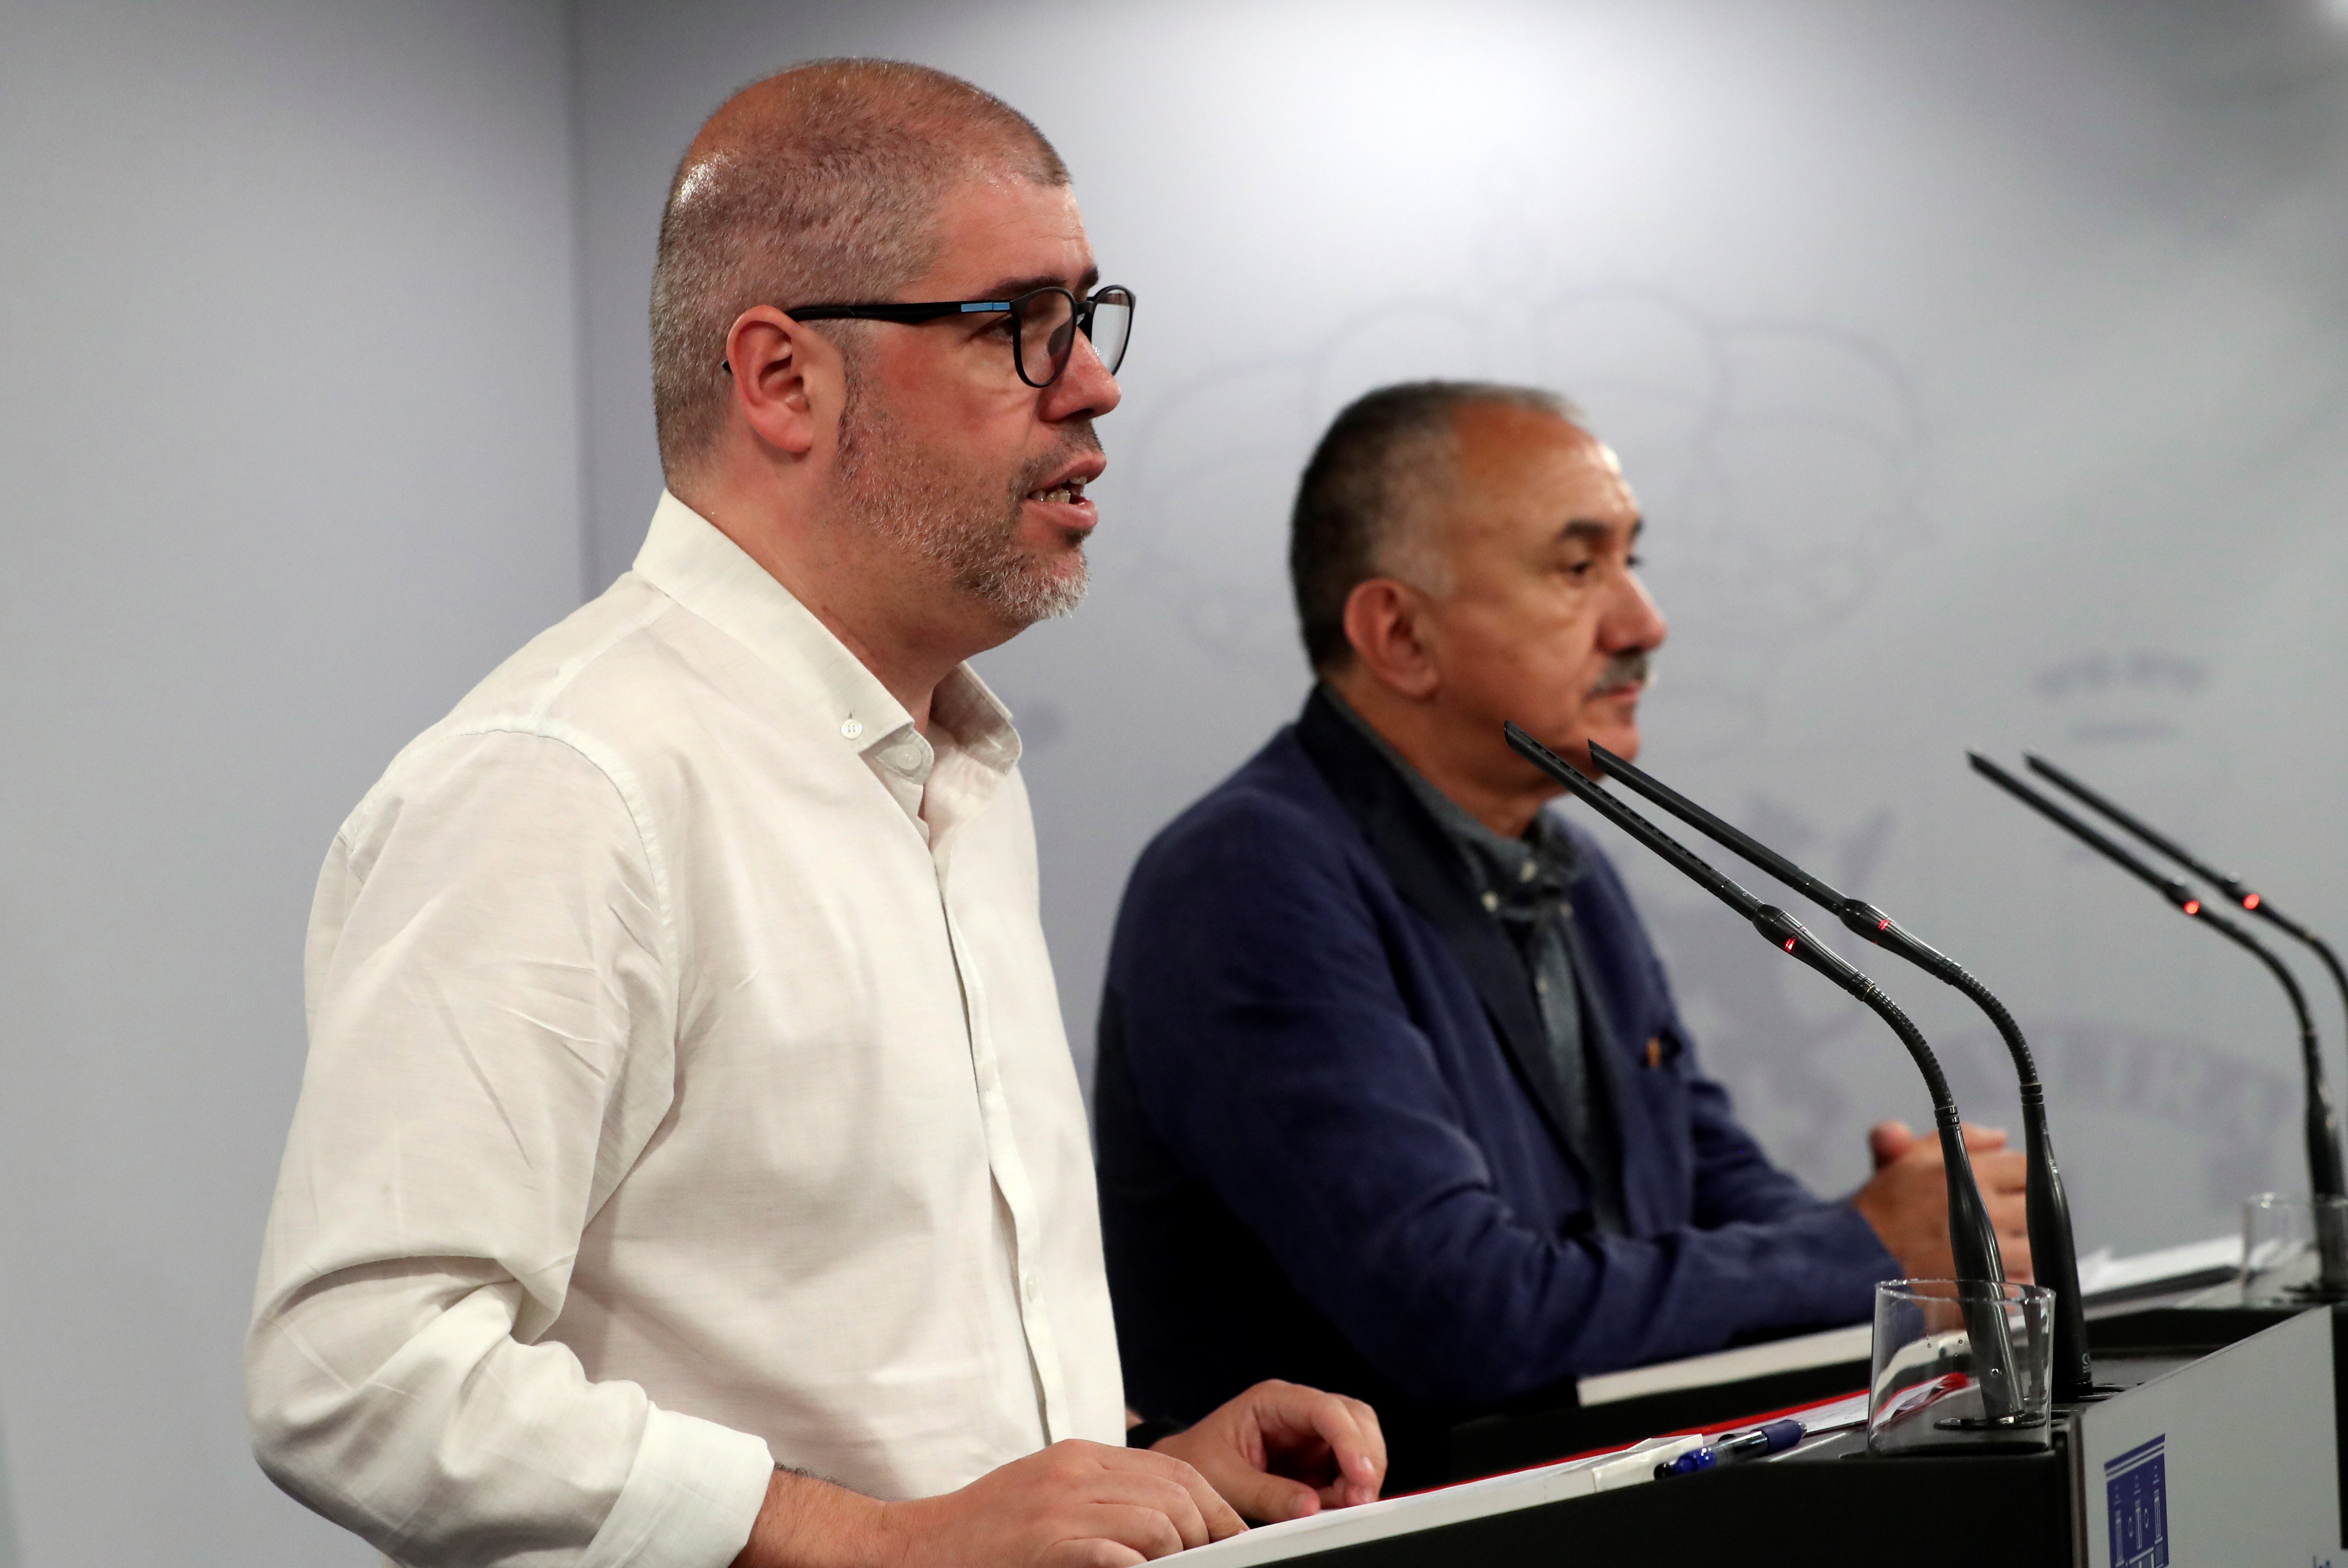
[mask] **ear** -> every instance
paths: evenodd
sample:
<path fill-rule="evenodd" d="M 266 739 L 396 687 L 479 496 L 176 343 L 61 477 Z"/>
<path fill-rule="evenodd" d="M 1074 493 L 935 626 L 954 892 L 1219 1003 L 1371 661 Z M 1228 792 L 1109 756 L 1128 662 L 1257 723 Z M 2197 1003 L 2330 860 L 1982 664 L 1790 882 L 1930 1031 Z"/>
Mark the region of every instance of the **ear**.
<path fill-rule="evenodd" d="M 1433 695 L 1440 686 L 1440 675 L 1426 638 L 1426 600 L 1418 589 L 1389 578 L 1372 578 L 1354 586 L 1346 602 L 1343 624 L 1356 658 L 1378 680 L 1406 697 L 1420 701 Z"/>
<path fill-rule="evenodd" d="M 726 360 L 733 381 L 735 411 L 761 445 L 788 458 L 800 458 L 837 441 L 839 418 L 846 395 L 845 369 L 839 348 L 830 340 L 769 305 L 747 310 L 732 325 L 726 338 Z"/>

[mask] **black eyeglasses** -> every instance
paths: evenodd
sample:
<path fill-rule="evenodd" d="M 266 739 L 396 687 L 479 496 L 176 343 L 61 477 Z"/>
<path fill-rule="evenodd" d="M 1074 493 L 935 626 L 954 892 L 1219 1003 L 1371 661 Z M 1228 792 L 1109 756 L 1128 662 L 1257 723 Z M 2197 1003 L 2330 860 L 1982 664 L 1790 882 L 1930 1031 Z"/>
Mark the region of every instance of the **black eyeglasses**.
<path fill-rule="evenodd" d="M 1103 286 L 1083 300 L 1066 288 L 1047 285 L 1007 300 L 806 305 L 787 308 L 785 313 L 795 320 L 863 319 L 904 323 L 922 323 L 954 315 L 1007 313 L 1015 327 L 1011 335 L 1016 370 L 1024 383 L 1040 389 L 1053 385 L 1065 372 L 1078 330 L 1090 339 L 1106 369 L 1116 374 L 1129 341 L 1136 295 L 1122 286 Z"/>

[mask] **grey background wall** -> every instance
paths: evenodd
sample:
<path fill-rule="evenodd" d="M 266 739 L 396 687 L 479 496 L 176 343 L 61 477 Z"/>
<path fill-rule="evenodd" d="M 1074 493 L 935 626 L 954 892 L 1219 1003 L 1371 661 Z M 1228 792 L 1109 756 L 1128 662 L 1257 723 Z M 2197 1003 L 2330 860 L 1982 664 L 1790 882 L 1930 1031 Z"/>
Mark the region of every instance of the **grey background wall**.
<path fill-rule="evenodd" d="M 1070 157 L 1105 270 L 1145 302 L 1110 448 L 1092 601 L 984 660 L 1027 734 L 1063 1001 L 1082 1058 L 1122 875 L 1147 835 L 1260 743 L 1303 695 L 1278 568 L 1287 485 L 1327 415 L 1375 382 L 1430 373 L 1522 377 L 1569 390 L 1620 449 L 1651 517 L 1650 580 L 1675 626 L 1647 713 L 1651 763 L 1911 920 L 2003 991 L 2042 1047 L 2086 1243 L 2131 1248 L 2223 1231 L 2242 1192 L 2294 1181 L 2289 1017 L 2262 975 L 2007 809 L 1962 770 L 1962 748 L 2040 747 L 2129 794 L 2318 925 L 2348 934 L 2339 830 L 2348 510 L 2348 19 L 2317 1 L 1645 3 L 1143 6 L 744 4 L 0 5 L 0 472 L 10 566 L 0 588 L 0 1564 L 363 1563 L 366 1554 L 273 1494 L 245 1457 L 236 1365 L 252 1264 L 302 1051 L 297 951 L 312 874 L 334 826 L 394 749 L 507 650 L 624 568 L 655 495 L 641 322 L 651 237 L 668 169 L 700 117 L 740 80 L 810 54 L 885 52 L 961 70 L 1030 111 Z M 1624 851 L 1705 1052 L 1774 1151 L 1826 1188 L 1855 1183 L 1868 1120 L 1923 1111 L 1905 1068 L 1869 1020 Z M 2009 1118 L 2013 1096 L 1975 1020 L 1902 983 L 1984 1119 Z"/>
<path fill-rule="evenodd" d="M 335 828 L 391 754 L 513 646 L 576 603 L 579 574 L 576 325 L 564 16 L 552 4 L 75 3 L 0 9 L 0 500 L 7 562 L 0 576 L 0 1408 L 15 1542 L 0 1539 L 0 1564 L 357 1563 L 372 1554 L 278 1495 L 249 1460 L 239 1363 L 259 1235 L 302 1067 L 300 947 L 312 880 Z"/>

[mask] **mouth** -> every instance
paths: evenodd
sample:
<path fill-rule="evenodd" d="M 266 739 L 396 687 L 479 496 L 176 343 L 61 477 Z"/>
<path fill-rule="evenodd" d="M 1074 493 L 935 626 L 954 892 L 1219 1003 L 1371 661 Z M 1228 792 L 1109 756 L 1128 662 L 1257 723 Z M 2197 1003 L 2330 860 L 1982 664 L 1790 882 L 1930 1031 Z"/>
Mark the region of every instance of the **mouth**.
<path fill-rule="evenodd" d="M 1026 500 L 1050 504 L 1074 504 L 1084 500 L 1086 480 L 1079 479 L 1068 479 L 1049 487 L 1027 492 Z"/>
<path fill-rule="evenodd" d="M 1024 493 L 1025 507 L 1034 509 L 1049 526 L 1079 542 L 1095 529 L 1098 521 L 1097 506 L 1086 495 L 1086 488 L 1105 469 L 1106 462 L 1099 453 L 1091 451 L 1062 466 L 1040 484 Z"/>

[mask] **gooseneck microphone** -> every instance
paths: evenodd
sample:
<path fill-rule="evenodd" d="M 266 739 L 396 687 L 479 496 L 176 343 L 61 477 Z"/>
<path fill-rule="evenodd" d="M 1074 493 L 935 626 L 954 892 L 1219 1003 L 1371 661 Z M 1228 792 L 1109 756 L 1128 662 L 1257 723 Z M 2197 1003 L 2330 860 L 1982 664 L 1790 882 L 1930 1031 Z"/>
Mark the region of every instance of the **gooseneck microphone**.
<path fill-rule="evenodd" d="M 1511 722 L 1503 727 L 1509 746 L 1614 825 L 1732 908 L 1774 945 L 1815 970 L 1875 1012 L 1898 1036 L 1926 1081 L 1944 1159 L 1949 1228 L 1955 1273 L 1961 1281 L 2004 1283 L 1995 1234 L 1986 1214 L 1963 1140 L 1962 1116 L 1937 1058 L 1914 1022 L 1869 978 L 1815 939 L 1797 919 L 1757 899 Z M 1994 1301 L 1966 1304 L 1965 1313 L 1985 1415 L 1993 1421 L 2012 1418 L 2022 1408 L 2013 1376 L 2012 1350 L 2003 1311 Z"/>
<path fill-rule="evenodd" d="M 2303 926 L 2274 909 L 2262 894 L 2250 888 L 2238 877 L 2218 872 L 2168 838 L 2039 755 L 2024 753 L 2025 761 L 2031 769 L 2166 856 L 2216 886 L 2242 909 L 2270 923 L 2314 952 L 2330 973 L 2342 997 L 2343 1012 L 2348 1012 L 2348 970 L 2329 944 Z"/>
<path fill-rule="evenodd" d="M 2150 887 L 2187 916 L 2206 924 L 2258 958 L 2278 980 L 2290 1001 L 2298 1024 L 2304 1083 L 2304 1131 L 2312 1191 L 2319 1198 L 2348 1196 L 2348 1182 L 2344 1182 L 2338 1120 L 2328 1094 L 2316 1034 L 2304 994 L 2291 972 L 2272 951 L 2236 923 L 2215 913 L 2186 885 L 2162 873 L 1979 753 L 1967 753 L 1974 769 Z M 2318 1226 L 2322 1286 L 2328 1296 L 2348 1295 L 2348 1238 L 2335 1220 Z"/>
<path fill-rule="evenodd" d="M 2097 1392 L 2092 1373 L 2071 1216 L 2045 1117 L 2043 1087 L 2026 1040 L 2007 1007 L 1974 976 L 1870 903 L 1842 892 L 1594 741 L 1589 750 L 1599 769 L 1774 876 L 1838 917 L 1850 932 L 1921 968 L 1970 998 L 1987 1015 L 2010 1052 L 2017 1075 L 2025 1137 L 2028 1224 L 2034 1274 L 2054 1293 L 2054 1397 L 2066 1404 L 2086 1399 Z"/>

